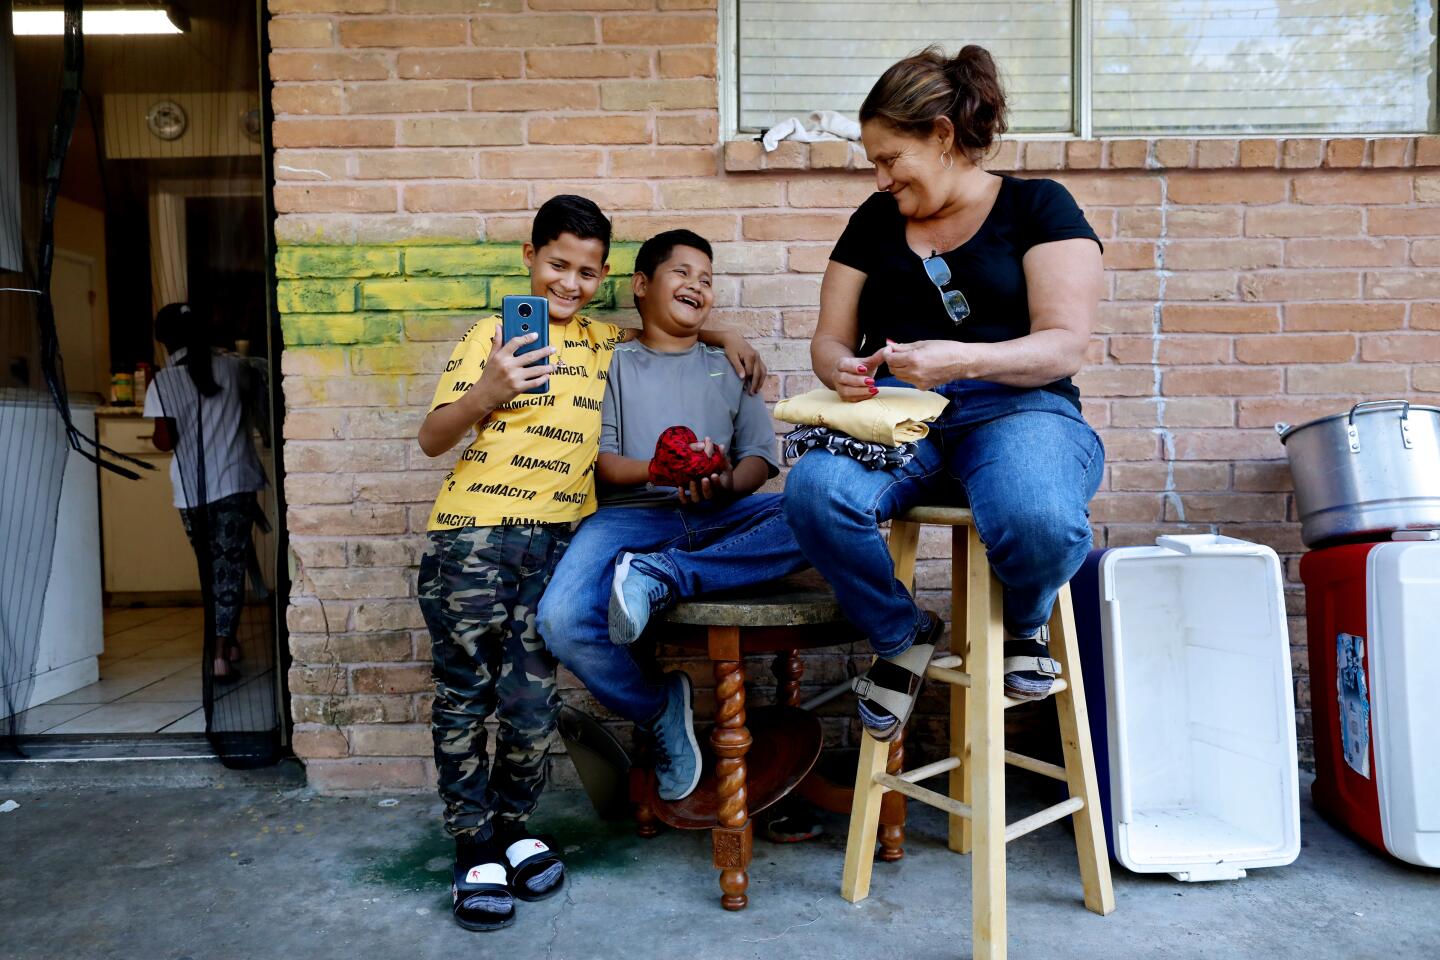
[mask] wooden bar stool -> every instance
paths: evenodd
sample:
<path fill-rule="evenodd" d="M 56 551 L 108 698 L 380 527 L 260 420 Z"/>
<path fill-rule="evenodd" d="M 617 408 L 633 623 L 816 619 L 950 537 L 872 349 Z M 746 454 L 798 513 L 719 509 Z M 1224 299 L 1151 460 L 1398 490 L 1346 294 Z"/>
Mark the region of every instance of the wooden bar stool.
<path fill-rule="evenodd" d="M 952 655 L 935 658 L 926 677 L 950 685 L 950 757 L 903 773 L 886 773 L 887 745 L 863 735 L 842 880 L 842 897 L 854 903 L 869 895 L 876 827 L 883 796 L 892 791 L 934 806 L 949 813 L 949 848 L 960 853 L 972 852 L 972 943 L 974 960 L 1002 960 L 1007 953 L 1005 844 L 1047 824 L 1072 815 L 1085 905 L 1103 916 L 1115 909 L 1068 585 L 1060 590 L 1050 624 L 1050 655 L 1062 664 L 1062 676 L 1053 683 L 1064 755 L 1063 767 L 1005 750 L 1003 709 L 1025 702 L 1005 696 L 1003 684 L 1002 587 L 991 571 L 969 509 L 945 507 L 916 507 L 892 522 L 889 542 L 897 580 L 911 585 L 921 526 L 927 524 L 952 527 Z M 1070 799 L 1008 825 L 1005 819 L 1005 768 L 1006 763 L 1067 783 Z M 947 794 L 918 786 L 919 782 L 947 771 L 950 777 Z M 968 673 L 958 669 L 968 661 Z"/>

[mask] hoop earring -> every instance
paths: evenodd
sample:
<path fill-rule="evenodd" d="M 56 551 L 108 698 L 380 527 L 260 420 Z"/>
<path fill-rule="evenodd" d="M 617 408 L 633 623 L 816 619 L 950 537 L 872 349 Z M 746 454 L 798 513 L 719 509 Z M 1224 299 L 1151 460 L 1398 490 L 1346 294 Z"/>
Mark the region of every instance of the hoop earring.
<path fill-rule="evenodd" d="M 940 163 L 943 169 L 949 170 L 953 167 L 954 161 L 950 152 L 946 151 L 941 154 L 940 159 Z"/>

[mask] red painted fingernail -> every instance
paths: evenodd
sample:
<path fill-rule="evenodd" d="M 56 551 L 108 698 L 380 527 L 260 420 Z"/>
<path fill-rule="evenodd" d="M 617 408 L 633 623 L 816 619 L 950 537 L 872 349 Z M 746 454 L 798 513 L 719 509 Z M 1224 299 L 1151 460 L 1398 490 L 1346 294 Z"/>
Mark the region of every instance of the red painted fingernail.
<path fill-rule="evenodd" d="M 867 378 L 864 382 L 866 386 L 874 387 L 874 380 L 871 378 Z"/>
<path fill-rule="evenodd" d="M 870 394 L 878 394 L 878 388 L 871 386 L 869 390 Z"/>
<path fill-rule="evenodd" d="M 867 372 L 866 366 L 862 365 L 857 365 L 857 373 L 863 374 Z"/>
<path fill-rule="evenodd" d="M 886 338 L 886 342 L 890 344 L 894 344 L 897 342 L 892 339 L 888 338 Z"/>

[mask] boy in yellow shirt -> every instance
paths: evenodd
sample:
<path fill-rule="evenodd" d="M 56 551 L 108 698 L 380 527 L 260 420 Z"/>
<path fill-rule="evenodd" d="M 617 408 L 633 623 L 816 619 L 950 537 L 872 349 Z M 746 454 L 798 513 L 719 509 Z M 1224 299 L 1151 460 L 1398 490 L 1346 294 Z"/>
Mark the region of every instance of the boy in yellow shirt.
<path fill-rule="evenodd" d="M 431 636 L 435 689 L 432 730 L 446 830 L 457 842 L 452 893 L 454 920 L 468 930 L 490 930 L 513 923 L 516 899 L 538 900 L 558 892 L 565 876 L 558 850 L 525 828 L 546 782 L 545 754 L 560 707 L 555 680 L 555 661 L 535 629 L 535 610 L 577 522 L 595 510 L 594 479 L 606 372 L 622 331 L 616 325 L 579 316 L 607 274 L 611 225 L 592 200 L 559 195 L 540 207 L 523 253 L 533 294 L 548 299 L 551 346 L 516 356 L 516 349 L 536 339 L 533 333 L 502 344 L 499 316 L 475 323 L 454 350 L 419 433 L 420 448 L 432 458 L 446 453 L 473 430 L 476 434 L 442 484 L 429 520 L 429 547 L 420 563 L 418 597 Z M 765 374 L 756 356 L 731 333 L 715 337 L 757 390 Z M 487 755 L 483 723 L 493 712 L 499 721 L 493 772 Z M 526 391 L 548 382 L 548 393 L 525 396 Z"/>

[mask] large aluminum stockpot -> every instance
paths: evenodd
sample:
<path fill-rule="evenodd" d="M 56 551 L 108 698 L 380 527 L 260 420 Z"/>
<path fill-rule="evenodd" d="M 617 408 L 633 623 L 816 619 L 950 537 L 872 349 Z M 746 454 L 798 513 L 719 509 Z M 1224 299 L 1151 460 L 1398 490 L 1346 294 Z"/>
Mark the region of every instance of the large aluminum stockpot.
<path fill-rule="evenodd" d="M 1336 540 L 1383 536 L 1397 530 L 1440 527 L 1440 407 L 1412 405 L 1403 399 L 1359 402 L 1347 412 L 1322 418 L 1297 426 L 1275 424 L 1291 467 L 1303 541 L 1309 547 Z"/>

